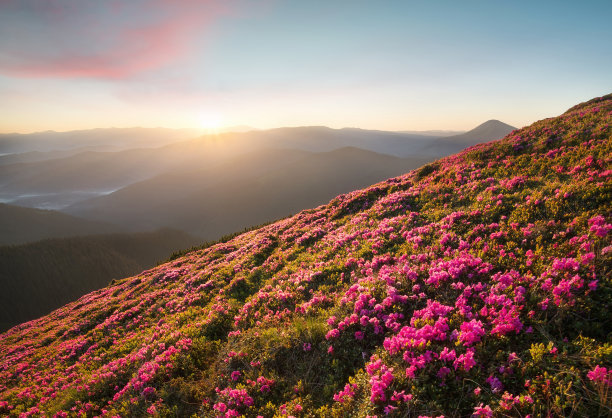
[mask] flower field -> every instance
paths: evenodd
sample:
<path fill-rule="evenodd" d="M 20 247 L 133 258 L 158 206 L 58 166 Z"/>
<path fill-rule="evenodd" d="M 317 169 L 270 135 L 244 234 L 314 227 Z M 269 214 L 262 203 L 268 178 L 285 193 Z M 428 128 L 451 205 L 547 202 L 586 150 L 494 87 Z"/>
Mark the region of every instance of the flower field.
<path fill-rule="evenodd" d="M 339 197 L 324 205 L 187 255 L 96 291 L 42 318 L 15 327 L 0 336 L 0 416 L 189 416 L 250 417 L 483 416 L 609 416 L 612 412 L 612 166 L 612 94 L 578 105 L 560 116 L 539 121 L 500 140 L 479 145 L 401 176 Z"/>

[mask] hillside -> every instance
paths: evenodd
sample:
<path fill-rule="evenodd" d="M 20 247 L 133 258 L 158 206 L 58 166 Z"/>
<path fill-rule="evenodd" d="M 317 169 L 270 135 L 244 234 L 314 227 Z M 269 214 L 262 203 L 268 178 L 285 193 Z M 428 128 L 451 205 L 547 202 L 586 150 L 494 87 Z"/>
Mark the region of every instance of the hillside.
<path fill-rule="evenodd" d="M 183 232 L 168 230 L 161 230 L 149 233 L 98 235 L 58 239 L 50 239 L 22 245 L 0 247 L 0 331 L 4 331 L 17 324 L 37 318 L 89 292 L 105 287 L 113 279 L 117 279 L 138 273 L 169 257 L 172 252 L 191 247 L 201 241 Z"/>
<path fill-rule="evenodd" d="M 611 94 L 577 106 L 559 117 L 543 120 L 496 141 L 474 147 L 401 176 L 334 198 L 331 202 L 117 282 L 34 321 L 15 327 L 0 336 L 0 414 L 132 416 L 332 416 L 528 416 L 609 416 L 611 409 L 612 356 L 610 306 L 612 299 L 612 225 L 611 212 L 612 98 Z"/>
<path fill-rule="evenodd" d="M 28 208 L 4 204 L 0 203 L 0 245 L 12 245 L 41 240 L 46 238 L 96 234 L 114 232 L 118 232 L 118 227 L 101 222 L 91 221 L 71 216 L 57 211 Z"/>

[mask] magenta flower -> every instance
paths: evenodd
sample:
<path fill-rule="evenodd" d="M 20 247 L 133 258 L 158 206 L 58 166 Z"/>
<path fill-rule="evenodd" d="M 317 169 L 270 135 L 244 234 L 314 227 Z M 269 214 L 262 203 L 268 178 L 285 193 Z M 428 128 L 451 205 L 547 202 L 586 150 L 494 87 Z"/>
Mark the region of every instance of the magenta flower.
<path fill-rule="evenodd" d="M 467 322 L 462 323 L 460 327 L 461 331 L 459 337 L 459 341 L 468 347 L 475 344 L 479 342 L 486 332 L 485 332 L 483 323 L 479 320 L 474 320 Z"/>
<path fill-rule="evenodd" d="M 592 381 L 599 384 L 610 386 L 612 386 L 612 368 L 609 372 L 606 367 L 597 366 L 593 369 L 587 373 L 587 377 Z"/>
<path fill-rule="evenodd" d="M 476 417 L 484 417 L 488 418 L 494 416 L 493 411 L 490 407 L 489 405 L 484 405 L 484 407 L 482 403 L 480 404 L 474 408 L 474 411 L 473 416 Z"/>

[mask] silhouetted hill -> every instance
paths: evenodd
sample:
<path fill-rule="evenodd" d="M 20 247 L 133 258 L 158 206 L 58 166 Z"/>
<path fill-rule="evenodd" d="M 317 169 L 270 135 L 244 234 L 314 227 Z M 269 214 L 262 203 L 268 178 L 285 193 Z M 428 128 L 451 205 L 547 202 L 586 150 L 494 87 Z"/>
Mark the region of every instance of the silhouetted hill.
<path fill-rule="evenodd" d="M 249 132 L 243 136 L 233 137 L 236 146 L 242 149 L 249 149 L 249 147 L 268 148 L 290 148 L 316 152 L 325 152 L 347 147 L 355 147 L 378 153 L 402 157 L 419 154 L 419 150 L 432 140 L 431 135 L 421 134 L 412 134 L 352 128 L 334 129 L 321 126 L 307 127 L 280 128 L 264 131 Z"/>
<path fill-rule="evenodd" d="M 116 232 L 120 231 L 118 227 L 107 223 L 86 220 L 55 211 L 28 208 L 4 204 L 0 204 L 0 245 L 20 244 L 53 237 L 65 237 Z"/>
<path fill-rule="evenodd" d="M 425 155 L 431 155 L 438 158 L 446 155 L 450 155 L 472 146 L 483 143 L 502 138 L 517 128 L 515 128 L 498 120 L 490 120 L 469 131 L 458 135 L 447 136 L 442 138 L 438 138 L 430 142 L 421 152 Z"/>
<path fill-rule="evenodd" d="M 208 240 L 216 239 L 222 235 L 253 225 L 260 224 L 292 214 L 304 208 L 319 205 L 337 195 L 407 171 L 422 165 L 429 160 L 418 158 L 404 159 L 376 153 L 353 147 L 346 147 L 323 153 L 310 153 L 305 151 L 270 149 L 249 153 L 210 167 L 197 170 L 190 169 L 180 170 L 132 185 L 113 193 L 78 203 L 66 209 L 68 213 L 89 219 L 98 220 L 109 219 L 125 228 L 146 229 L 162 226 L 184 230 Z"/>
<path fill-rule="evenodd" d="M 483 137 L 495 137 L 500 135 L 505 136 L 517 128 L 510 125 L 504 123 L 498 120 L 488 120 L 475 128 L 465 133 L 460 135 L 460 136 L 465 138 L 470 137 L 474 138 Z M 458 135 L 453 137 L 456 139 Z"/>
<path fill-rule="evenodd" d="M 567 416 L 592 417 L 609 415 L 611 378 L 610 346 L 612 290 L 612 179 L 609 160 L 612 153 L 612 94 L 513 132 L 500 140 L 476 146 L 397 177 L 336 197 L 323 205 L 201 249 L 91 293 L 39 319 L 15 327 L 0 335 L 0 414 L 16 416 L 172 416 L 233 417 L 458 416 Z M 347 149 L 295 159 L 286 175 L 287 187 L 300 178 L 303 166 L 330 182 L 342 173 L 325 161 L 350 161 L 364 170 L 373 157 L 363 150 Z M 241 200 L 236 191 L 254 190 L 249 199 L 268 190 L 246 175 L 247 189 L 237 184 L 230 203 L 217 204 L 231 212 L 251 211 L 251 200 Z"/>
<path fill-rule="evenodd" d="M 121 278 L 138 273 L 169 257 L 175 251 L 190 247 L 202 241 L 182 232 L 167 229 L 149 233 L 101 235 L 56 239 L 50 239 L 22 245 L 0 247 L 0 331 L 4 331 L 11 326 L 37 318 L 87 293 L 105 286 L 114 278 Z"/>
<path fill-rule="evenodd" d="M 442 130 L 435 130 L 417 131 L 413 131 L 407 130 L 405 131 L 396 131 L 396 132 L 404 134 L 425 135 L 433 137 L 446 137 L 465 133 L 465 131 Z"/>

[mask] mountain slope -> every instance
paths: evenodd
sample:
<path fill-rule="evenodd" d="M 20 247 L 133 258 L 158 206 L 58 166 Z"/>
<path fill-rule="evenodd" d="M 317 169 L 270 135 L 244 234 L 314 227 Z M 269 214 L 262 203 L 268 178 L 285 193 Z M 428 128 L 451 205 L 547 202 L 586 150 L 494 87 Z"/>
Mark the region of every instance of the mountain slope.
<path fill-rule="evenodd" d="M 0 412 L 16 415 L 23 413 L 110 415 L 213 416 L 359 416 L 391 414 L 398 416 L 493 416 L 602 416 L 610 411 L 610 303 L 612 299 L 611 218 L 612 96 L 606 96 L 512 133 L 500 141 L 483 144 L 382 183 L 335 198 L 331 202 L 194 253 L 92 293 L 36 321 L 13 328 L 0 336 Z"/>
<path fill-rule="evenodd" d="M 0 332 L 14 325 L 37 318 L 87 293 L 105 286 L 112 280 L 138 273 L 160 261 L 166 259 L 172 252 L 195 245 L 199 240 L 182 232 L 166 230 L 147 233 L 99 235 L 59 239 L 50 239 L 18 246 L 0 247 Z"/>
<path fill-rule="evenodd" d="M 196 170 L 189 166 L 127 187 L 111 194 L 84 201 L 65 209 L 67 213 L 93 220 L 110 219 L 126 228 L 147 229 L 162 226 L 184 230 L 208 240 L 212 240 L 228 233 L 290 215 L 304 208 L 319 205 L 338 195 L 405 172 L 422 165 L 429 160 L 421 158 L 402 159 L 353 147 L 345 147 L 330 152 L 314 153 L 289 149 L 266 149 L 238 156 L 217 164 L 212 164 Z"/>
<path fill-rule="evenodd" d="M 64 237 L 114 232 L 118 232 L 118 227 L 106 223 L 86 220 L 55 211 L 28 208 L 4 204 L 0 204 L 0 245 L 12 245 L 25 243 L 53 237 Z"/>
<path fill-rule="evenodd" d="M 139 181 L 172 169 L 181 162 L 161 158 L 157 149 L 134 149 L 120 152 L 83 152 L 67 157 L 36 162 L 8 164 L 0 167 L 0 175 L 2 179 L 0 186 L 0 193 L 5 197 L 12 197 L 14 203 L 23 195 L 40 196 L 44 199 L 53 199 L 50 208 L 59 208 L 69 205 L 74 198 L 79 198 L 78 193 L 101 193 L 106 194 L 132 183 Z M 29 206 L 39 207 L 40 203 L 35 201 L 31 203 L 25 202 Z M 78 200 L 86 199 L 82 197 Z"/>

